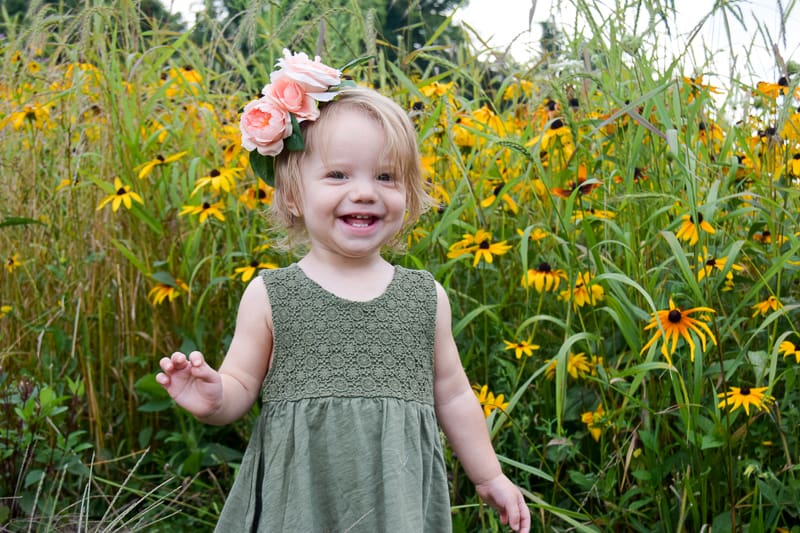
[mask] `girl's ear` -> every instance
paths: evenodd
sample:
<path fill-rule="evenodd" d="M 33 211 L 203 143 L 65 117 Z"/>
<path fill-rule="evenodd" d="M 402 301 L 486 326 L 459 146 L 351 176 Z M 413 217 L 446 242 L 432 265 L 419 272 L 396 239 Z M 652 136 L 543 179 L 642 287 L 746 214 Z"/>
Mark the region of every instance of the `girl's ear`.
<path fill-rule="evenodd" d="M 295 217 L 299 218 L 301 215 L 299 207 L 297 202 L 296 202 L 292 193 L 287 191 L 285 198 L 285 203 L 290 214 Z"/>

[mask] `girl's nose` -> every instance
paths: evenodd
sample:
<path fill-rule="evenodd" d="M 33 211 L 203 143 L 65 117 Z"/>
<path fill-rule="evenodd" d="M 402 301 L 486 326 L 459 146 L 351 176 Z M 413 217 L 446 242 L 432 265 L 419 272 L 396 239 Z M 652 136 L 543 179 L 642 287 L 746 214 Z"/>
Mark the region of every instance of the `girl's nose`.
<path fill-rule="evenodd" d="M 364 178 L 356 178 L 351 181 L 350 193 L 349 195 L 351 200 L 355 202 L 372 202 L 376 200 L 376 191 L 374 179 Z"/>

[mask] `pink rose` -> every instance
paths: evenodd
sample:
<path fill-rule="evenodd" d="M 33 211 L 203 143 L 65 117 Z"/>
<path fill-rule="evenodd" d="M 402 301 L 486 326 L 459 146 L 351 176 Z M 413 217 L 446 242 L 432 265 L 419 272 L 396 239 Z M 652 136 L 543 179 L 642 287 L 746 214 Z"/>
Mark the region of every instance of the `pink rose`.
<path fill-rule="evenodd" d="M 256 150 L 264 156 L 275 156 L 283 149 L 283 139 L 291 135 L 292 131 L 291 119 L 288 111 L 284 110 L 269 97 L 263 97 L 246 104 L 240 119 L 240 128 L 242 136 L 242 146 L 249 151 Z"/>
<path fill-rule="evenodd" d="M 301 84 L 288 77 L 281 77 L 265 87 L 261 92 L 266 96 L 272 99 L 278 105 L 289 112 L 294 114 L 299 121 L 308 120 L 316 120 L 319 115 L 319 111 L 316 101 L 308 94 L 304 90 Z"/>
<path fill-rule="evenodd" d="M 288 49 L 284 49 L 284 57 L 278 60 L 277 66 L 281 69 L 271 73 L 270 78 L 273 83 L 282 78 L 287 77 L 300 84 L 306 93 L 316 100 L 321 101 L 330 101 L 336 93 L 327 92 L 329 87 L 337 85 L 341 82 L 340 71 L 323 64 L 318 55 L 312 62 L 305 53 L 292 54 Z"/>

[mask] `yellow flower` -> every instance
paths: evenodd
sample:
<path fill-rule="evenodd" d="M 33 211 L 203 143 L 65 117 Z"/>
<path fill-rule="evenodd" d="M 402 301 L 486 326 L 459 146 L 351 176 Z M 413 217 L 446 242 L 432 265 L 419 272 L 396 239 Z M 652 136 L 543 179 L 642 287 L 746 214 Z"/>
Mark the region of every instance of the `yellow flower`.
<path fill-rule="evenodd" d="M 724 270 L 727 262 L 727 257 L 716 258 L 712 256 L 709 256 L 708 251 L 706 246 L 703 246 L 703 254 L 698 256 L 698 261 L 701 265 L 701 267 L 697 273 L 697 278 L 698 282 L 703 280 L 705 277 L 710 276 L 715 268 L 720 271 Z M 735 263 L 730 265 L 731 270 L 742 271 L 743 267 Z"/>
<path fill-rule="evenodd" d="M 15 269 L 21 267 L 22 263 L 20 259 L 19 253 L 15 253 L 6 259 L 5 266 L 6 270 L 10 273 L 14 271 Z"/>
<path fill-rule="evenodd" d="M 702 230 L 710 234 L 715 234 L 715 229 L 706 221 L 705 221 L 702 214 L 698 212 L 698 222 L 696 223 L 691 215 L 688 214 L 681 217 L 683 221 L 676 235 L 677 238 L 689 242 L 689 245 L 693 245 L 697 243 L 699 239 L 699 230 Z"/>
<path fill-rule="evenodd" d="M 158 305 L 167 300 L 171 302 L 178 298 L 182 293 L 181 291 L 188 293 L 189 291 L 188 286 L 181 280 L 176 278 L 174 285 L 169 284 L 162 282 L 157 283 L 148 293 L 148 297 L 154 305 Z"/>
<path fill-rule="evenodd" d="M 773 236 L 768 228 L 763 230 L 764 231 L 754 233 L 752 237 L 755 240 L 763 244 L 771 244 L 773 240 L 779 244 L 784 244 L 788 239 L 786 236 L 782 235 Z"/>
<path fill-rule="evenodd" d="M 142 179 L 148 176 L 156 166 L 163 165 L 176 161 L 185 155 L 188 151 L 182 151 L 166 158 L 160 154 L 153 159 L 137 167 L 138 171 L 138 178 Z"/>
<path fill-rule="evenodd" d="M 770 296 L 765 301 L 759 302 L 752 306 L 753 311 L 752 317 L 756 317 L 760 314 L 761 316 L 765 316 L 770 310 L 775 311 L 783 307 L 782 303 L 774 296 Z"/>
<path fill-rule="evenodd" d="M 0 307 L 0 319 L 1 319 L 12 312 L 13 308 L 11 305 L 3 305 L 1 306 Z"/>
<path fill-rule="evenodd" d="M 794 354 L 797 363 L 800 364 L 800 347 L 799 347 L 790 341 L 783 341 L 779 346 L 778 353 L 782 353 L 785 359 L 786 358 Z"/>
<path fill-rule="evenodd" d="M 200 223 L 204 223 L 209 216 L 213 216 L 222 221 L 226 220 L 221 210 L 224 209 L 224 204 L 221 200 L 212 204 L 208 202 L 204 202 L 198 206 L 188 205 L 183 207 L 180 213 L 181 216 L 187 214 L 200 216 Z"/>
<path fill-rule="evenodd" d="M 488 263 L 493 263 L 493 255 L 502 255 L 508 252 L 512 248 L 504 241 L 496 243 L 492 243 L 492 234 L 480 228 L 474 235 L 468 234 L 463 235 L 463 239 L 450 246 L 447 257 L 452 259 L 468 254 L 474 254 L 473 266 L 477 266 L 482 258 Z"/>
<path fill-rule="evenodd" d="M 506 340 L 502 341 L 506 344 L 505 350 L 514 350 L 516 359 L 520 359 L 523 354 L 529 357 L 532 356 L 533 350 L 537 350 L 541 347 L 535 344 L 531 344 L 530 339 L 527 340 L 514 342 Z"/>
<path fill-rule="evenodd" d="M 500 394 L 496 397 L 492 392 L 488 390 L 488 385 L 478 386 L 480 385 L 473 385 L 472 387 L 480 403 L 484 410 L 485 417 L 488 418 L 492 412 L 496 409 L 503 411 L 507 408 L 510 402 L 504 402 L 504 395 Z"/>
<path fill-rule="evenodd" d="M 542 262 L 536 269 L 529 269 L 523 278 L 521 283 L 526 289 L 532 287 L 539 293 L 545 292 L 554 291 L 559 287 L 561 279 L 567 279 L 567 275 L 563 269 L 553 269 L 550 264 L 546 262 Z"/>
<path fill-rule="evenodd" d="M 230 192 L 235 186 L 235 179 L 244 169 L 239 167 L 227 169 L 212 169 L 208 175 L 197 180 L 196 185 L 191 195 L 195 194 L 202 188 L 210 185 L 213 191 L 217 193 L 221 191 Z"/>
<path fill-rule="evenodd" d="M 420 92 L 424 95 L 429 98 L 433 96 L 442 96 L 447 94 L 453 89 L 454 83 L 442 83 L 435 81 L 420 88 Z"/>
<path fill-rule="evenodd" d="M 573 308 L 577 310 L 578 308 L 588 304 L 593 305 L 604 299 L 604 290 L 602 286 L 592 282 L 593 277 L 589 272 L 579 273 L 573 289 L 567 289 L 559 293 L 559 299 L 572 301 Z"/>
<path fill-rule="evenodd" d="M 131 209 L 133 200 L 143 205 L 143 198 L 138 193 L 131 191 L 130 186 L 124 185 L 118 177 L 115 177 L 114 184 L 115 192 L 102 200 L 95 209 L 99 211 L 111 202 L 113 212 L 115 212 L 119 209 L 120 205 L 124 205 L 126 209 Z"/>
<path fill-rule="evenodd" d="M 260 178 L 258 178 L 258 183 L 247 188 L 243 194 L 239 196 L 239 201 L 251 210 L 255 209 L 258 205 L 267 205 L 271 203 L 274 191 L 275 190 Z"/>
<path fill-rule="evenodd" d="M 605 419 L 605 413 L 602 404 L 599 404 L 594 412 L 589 411 L 581 414 L 581 422 L 587 425 L 588 430 L 595 441 L 599 441 L 601 435 L 604 427 L 608 425 Z"/>
<path fill-rule="evenodd" d="M 48 105 L 40 105 L 26 104 L 21 111 L 10 113 L 3 122 L 9 122 L 15 130 L 19 130 L 25 127 L 26 123 L 40 129 L 50 124 L 50 110 Z"/>
<path fill-rule="evenodd" d="M 760 411 L 766 409 L 770 404 L 774 402 L 774 398 L 764 392 L 770 387 L 760 387 L 756 388 L 744 387 L 736 387 L 730 386 L 730 391 L 717 394 L 718 398 L 724 398 L 718 405 L 718 409 L 727 406 L 732 406 L 730 412 L 735 411 L 739 406 L 743 406 L 746 414 L 750 415 L 749 408 L 750 404 Z"/>
<path fill-rule="evenodd" d="M 694 362 L 696 345 L 689 331 L 693 332 L 700 338 L 702 348 L 705 352 L 706 346 L 706 334 L 716 346 L 716 338 L 706 323 L 698 319 L 693 318 L 689 315 L 700 312 L 714 313 L 713 309 L 706 307 L 699 307 L 683 310 L 676 306 L 670 297 L 669 309 L 657 311 L 649 323 L 645 326 L 644 331 L 656 329 L 653 335 L 640 351 L 641 355 L 650 348 L 663 334 L 664 340 L 661 352 L 671 365 L 670 355 L 675 352 L 679 337 L 683 338 L 690 347 L 690 359 Z"/>
<path fill-rule="evenodd" d="M 501 182 L 495 186 L 491 194 L 482 200 L 480 206 L 486 208 L 492 206 L 498 199 L 498 198 L 502 200 L 505 209 L 516 215 L 519 210 L 519 208 L 516 202 L 509 194 L 501 192 L 505 185 L 505 182 Z"/>
<path fill-rule="evenodd" d="M 589 374 L 592 373 L 592 367 L 590 361 L 582 351 L 581 353 L 575 354 L 569 353 L 567 360 L 567 371 L 568 375 L 575 379 L 584 378 Z M 546 379 L 554 379 L 558 360 L 556 359 L 548 360 L 549 365 L 545 372 Z"/>
<path fill-rule="evenodd" d="M 268 262 L 260 262 L 254 259 L 245 266 L 236 268 L 234 272 L 234 278 L 237 275 L 241 275 L 241 281 L 246 282 L 250 281 L 259 269 L 273 269 L 278 268 L 278 265 Z"/>

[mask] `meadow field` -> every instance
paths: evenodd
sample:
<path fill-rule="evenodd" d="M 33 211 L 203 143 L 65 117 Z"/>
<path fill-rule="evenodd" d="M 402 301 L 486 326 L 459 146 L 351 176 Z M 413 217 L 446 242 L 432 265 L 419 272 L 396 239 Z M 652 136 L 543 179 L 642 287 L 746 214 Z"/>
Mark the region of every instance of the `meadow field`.
<path fill-rule="evenodd" d="M 201 350 L 216 366 L 230 343 L 238 301 L 245 285 L 259 269 L 289 265 L 303 252 L 285 252 L 267 217 L 272 189 L 255 174 L 239 140 L 238 111 L 261 90 L 284 48 L 319 56 L 330 66 L 368 58 L 344 72 L 360 84 L 373 86 L 407 108 L 417 127 L 426 177 L 436 204 L 404 238 L 405 251 L 387 256 L 401 265 L 430 270 L 450 294 L 456 340 L 506 473 L 521 486 L 533 511 L 533 531 L 800 531 L 800 94 L 797 64 L 774 49 L 775 79 L 710 81 L 711 74 L 685 56 L 665 57 L 659 40 L 626 25 L 624 3 L 604 17 L 589 3 L 574 1 L 583 31 L 557 32 L 528 63 L 485 51 L 478 40 L 450 41 L 443 25 L 420 44 L 379 34 L 373 10 L 333 1 L 271 4 L 244 12 L 236 27 L 208 24 L 204 37 L 143 22 L 136 2 L 95 3 L 66 14 L 47 6 L 5 27 L 0 51 L 0 529 L 12 531 L 206 531 L 212 529 L 239 464 L 257 410 L 226 428 L 205 426 L 175 406 L 154 379 L 159 358 L 175 350 Z M 479 501 L 456 458 L 447 452 L 455 532 L 502 531 L 497 515 Z M 672 4 L 656 0 L 639 4 L 656 21 Z M 711 15 L 737 12 L 739 1 L 717 2 Z"/>

